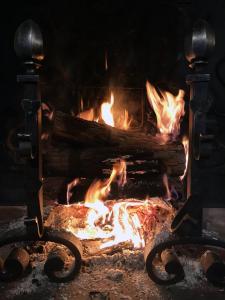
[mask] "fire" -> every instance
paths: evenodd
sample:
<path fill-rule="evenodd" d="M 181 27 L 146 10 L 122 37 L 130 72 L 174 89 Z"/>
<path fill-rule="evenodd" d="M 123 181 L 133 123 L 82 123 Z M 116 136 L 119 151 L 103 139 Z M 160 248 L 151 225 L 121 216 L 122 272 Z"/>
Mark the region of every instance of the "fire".
<path fill-rule="evenodd" d="M 74 180 L 67 184 L 67 191 L 66 195 L 67 201 L 67 205 L 69 205 L 71 197 L 72 197 L 72 189 L 80 182 L 79 178 L 75 178 Z"/>
<path fill-rule="evenodd" d="M 110 191 L 110 186 L 113 181 L 118 180 L 118 184 L 123 186 L 126 182 L 126 162 L 122 160 L 115 163 L 110 177 L 106 180 L 99 180 L 92 183 L 87 192 L 85 198 L 84 206 L 90 209 L 89 210 L 86 219 L 86 225 L 84 229 L 80 229 L 76 234 L 80 239 L 105 238 L 110 240 L 102 243 L 101 248 L 109 247 L 122 242 L 128 241 L 132 242 L 135 248 L 139 248 L 144 246 L 144 239 L 141 232 L 142 227 L 138 215 L 130 210 L 135 207 L 139 207 L 145 204 L 141 201 L 132 201 L 130 202 L 124 201 L 114 204 L 112 207 L 105 205 L 104 200 L 108 195 Z"/>
<path fill-rule="evenodd" d="M 81 118 L 82 119 L 88 120 L 89 121 L 93 121 L 94 119 L 94 109 L 92 108 L 90 109 L 79 113 L 77 117 Z"/>
<path fill-rule="evenodd" d="M 113 115 L 112 111 L 112 107 L 114 103 L 114 97 L 113 93 L 111 93 L 110 102 L 111 103 L 105 102 L 101 105 L 101 116 L 104 122 L 109 125 L 113 127 L 115 127 L 115 124 Z"/>
<path fill-rule="evenodd" d="M 165 142 L 168 141 L 170 135 L 174 140 L 179 135 L 180 129 L 180 120 L 183 115 L 184 117 L 184 90 L 179 90 L 178 94 L 179 95 L 175 96 L 168 92 L 159 90 L 159 94 L 155 87 L 148 82 L 146 84 L 147 94 L 149 102 L 153 109 L 156 115 L 157 121 L 157 126 Z"/>
<path fill-rule="evenodd" d="M 103 102 L 101 106 L 100 115 L 96 117 L 95 113 L 93 108 L 83 111 L 83 99 L 81 99 L 81 112 L 76 116 L 78 117 L 85 120 L 98 122 L 102 121 L 106 124 L 120 129 L 127 130 L 129 129 L 132 121 L 132 117 L 130 117 L 126 108 L 122 114 L 121 112 L 117 118 L 115 118 L 115 115 L 112 110 L 113 107 L 115 102 L 113 93 L 111 93 L 110 98 L 110 102 Z"/>
<path fill-rule="evenodd" d="M 188 161 L 189 144 L 189 141 L 187 137 L 185 135 L 182 140 L 183 147 L 184 147 L 186 161 L 185 159 L 185 168 L 184 172 L 182 176 L 180 176 L 180 180 L 183 180 L 185 176 L 187 171 Z"/>
<path fill-rule="evenodd" d="M 171 191 L 169 187 L 169 182 L 167 174 L 164 174 L 163 177 L 163 182 L 166 189 L 166 195 L 165 200 L 171 200 L 172 198 Z"/>

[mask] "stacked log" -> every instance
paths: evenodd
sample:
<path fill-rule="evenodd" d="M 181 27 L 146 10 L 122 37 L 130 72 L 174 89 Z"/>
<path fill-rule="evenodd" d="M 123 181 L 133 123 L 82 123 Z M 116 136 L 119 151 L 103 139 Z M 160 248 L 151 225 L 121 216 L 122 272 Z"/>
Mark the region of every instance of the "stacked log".
<path fill-rule="evenodd" d="M 129 178 L 127 190 L 127 197 L 131 197 L 133 192 L 137 196 L 140 191 L 132 191 L 132 186 L 139 186 L 139 190 L 144 190 L 151 196 L 159 196 L 165 192 L 162 181 L 162 176 L 165 172 L 170 176 L 177 177 L 183 174 L 185 166 L 185 158 L 183 146 L 180 142 L 163 143 L 160 136 L 156 136 L 148 135 L 136 130 L 124 130 L 115 128 L 107 125 L 81 119 L 59 111 L 55 111 L 53 119 L 48 121 L 48 133 L 50 137 L 50 142 L 44 152 L 44 178 L 55 177 L 65 178 L 63 188 L 66 189 L 66 183 L 75 178 L 84 178 L 88 179 L 86 185 L 89 186 L 89 180 L 108 177 L 112 169 L 114 162 L 120 159 L 124 159 L 127 164 L 127 177 Z"/>

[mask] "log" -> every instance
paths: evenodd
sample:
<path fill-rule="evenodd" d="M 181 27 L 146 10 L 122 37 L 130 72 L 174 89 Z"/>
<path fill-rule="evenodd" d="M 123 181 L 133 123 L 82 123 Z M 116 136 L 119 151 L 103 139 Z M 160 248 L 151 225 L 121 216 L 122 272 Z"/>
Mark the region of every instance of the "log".
<path fill-rule="evenodd" d="M 122 199 L 133 198 L 143 200 L 145 200 L 147 196 L 156 197 L 164 196 L 166 194 L 166 190 L 161 177 L 157 177 L 154 181 L 143 180 L 129 179 L 126 184 L 122 187 L 118 187 L 117 183 L 112 183 L 110 193 L 107 198 L 108 200 L 115 199 Z M 63 204 L 67 203 L 67 186 L 72 180 L 62 177 L 49 177 L 44 179 L 43 184 L 44 199 L 51 200 L 56 200 L 60 203 Z M 89 187 L 93 181 L 89 179 L 83 179 L 85 178 L 79 180 L 79 182 L 71 191 L 72 195 L 70 199 L 70 203 L 79 202 L 84 201 L 86 193 Z"/>
<path fill-rule="evenodd" d="M 155 160 L 159 160 L 163 162 L 167 170 L 167 174 L 177 176 L 182 175 L 185 167 L 185 158 L 183 146 L 180 142 L 176 142 L 164 144 L 159 136 L 153 136 L 130 130 L 122 130 L 104 124 L 100 124 L 93 121 L 88 121 L 78 118 L 72 116 L 59 111 L 55 111 L 51 126 L 51 136 L 53 140 L 59 140 L 78 146 L 82 146 L 88 148 L 94 148 L 94 150 L 90 149 L 89 158 L 95 154 L 96 154 L 96 149 L 105 148 L 100 151 L 102 156 L 104 152 L 106 156 L 111 157 L 112 153 L 116 152 L 121 155 L 138 154 L 145 155 Z M 80 155 L 80 160 L 82 160 L 84 156 Z"/>
<path fill-rule="evenodd" d="M 64 145 L 60 147 L 57 145 L 51 145 L 44 157 L 44 177 L 69 177 L 104 178 L 109 176 L 112 170 L 113 165 L 117 159 L 125 159 L 127 166 L 127 173 L 129 178 L 144 179 L 144 177 L 150 180 L 154 180 L 155 177 L 166 172 L 159 160 L 153 158 L 148 153 L 148 156 L 143 152 L 136 153 L 136 151 L 131 151 L 126 149 L 122 149 L 118 147 L 84 148 L 74 148 Z M 139 157 L 143 154 L 142 158 Z"/>

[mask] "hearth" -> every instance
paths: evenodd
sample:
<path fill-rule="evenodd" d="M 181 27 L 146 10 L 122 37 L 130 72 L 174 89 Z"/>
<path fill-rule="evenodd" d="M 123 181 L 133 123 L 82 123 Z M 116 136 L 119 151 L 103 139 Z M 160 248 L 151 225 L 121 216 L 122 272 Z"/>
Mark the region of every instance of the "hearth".
<path fill-rule="evenodd" d="M 25 276 L 29 269 L 31 257 L 36 260 L 39 252 L 45 252 L 44 272 L 54 282 L 68 282 L 80 273 L 82 262 L 84 267 L 91 264 L 96 256 L 105 263 L 115 254 L 121 254 L 119 261 L 129 253 L 134 254 L 145 268 L 151 280 L 160 285 L 168 285 L 177 283 L 185 278 L 183 263 L 184 256 L 199 261 L 208 280 L 219 286 L 224 286 L 225 269 L 224 258 L 225 242 L 204 233 L 202 225 L 203 208 L 221 207 L 222 203 L 213 203 L 207 199 L 202 199 L 199 192 L 199 179 L 216 144 L 217 124 L 209 112 L 214 99 L 209 93 L 210 74 L 206 71 L 207 62 L 213 52 L 215 41 L 214 33 L 207 21 L 201 20 L 196 22 L 192 33 L 186 39 L 186 57 L 190 67 L 190 72 L 187 76 L 187 83 L 190 87 L 189 112 L 185 112 L 184 91 L 181 89 L 174 93 L 156 87 L 147 80 L 146 88 L 121 87 L 112 85 L 107 87 L 87 86 L 79 88 L 75 91 L 76 104 L 70 112 L 56 109 L 53 104 L 42 100 L 39 72 L 44 58 L 42 35 L 38 25 L 29 19 L 20 25 L 15 36 L 15 51 L 22 63 L 21 73 L 17 76 L 24 118 L 23 124 L 11 133 L 8 139 L 16 163 L 16 167 L 9 178 L 21 174 L 16 197 L 26 198 L 27 216 L 24 220 L 25 226 L 8 231 L 0 240 L 0 247 L 11 244 L 15 245 L 5 259 L 0 260 L 0 280 L 9 281 Z M 180 123 L 185 114 L 189 114 L 189 131 L 187 136 L 180 137 Z M 43 194 L 50 204 L 43 212 Z M 116 282 L 122 275 L 118 272 L 112 276 Z M 1 194 L 7 197 L 7 187 L 2 187 Z M 104 67 L 108 69 L 107 59 Z M 145 255 L 140 258 L 140 253 Z"/>

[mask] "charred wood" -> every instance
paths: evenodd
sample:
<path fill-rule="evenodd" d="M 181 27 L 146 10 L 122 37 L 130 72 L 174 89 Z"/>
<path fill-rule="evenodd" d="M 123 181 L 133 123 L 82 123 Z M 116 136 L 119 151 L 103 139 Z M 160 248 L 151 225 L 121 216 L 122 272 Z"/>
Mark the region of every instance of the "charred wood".
<path fill-rule="evenodd" d="M 159 196 L 164 196 L 166 192 L 165 188 L 162 181 L 162 179 L 159 175 L 159 177 L 155 177 L 155 179 L 151 181 L 145 180 L 128 179 L 127 183 L 123 187 L 119 187 L 116 182 L 112 183 L 110 193 L 106 199 L 122 199 L 133 198 L 143 200 L 148 196 L 154 197 Z M 50 178 L 45 178 L 43 184 L 44 198 L 48 200 L 58 200 L 58 202 L 63 204 L 67 203 L 67 187 L 70 181 L 68 178 L 60 177 L 48 177 Z M 84 201 L 86 193 L 88 189 L 92 182 L 92 180 L 83 178 L 79 180 L 79 182 L 71 191 L 70 203 L 79 202 Z"/>
<path fill-rule="evenodd" d="M 96 148 L 100 149 L 103 148 L 100 152 L 102 156 L 105 152 L 105 159 L 112 157 L 112 153 L 116 153 L 120 155 L 125 155 L 138 154 L 145 155 L 154 160 L 158 160 L 162 161 L 166 168 L 168 174 L 178 176 L 183 174 L 185 161 L 184 150 L 182 144 L 178 142 L 163 144 L 161 138 L 130 130 L 127 131 L 115 128 L 104 124 L 100 124 L 93 121 L 88 121 L 74 117 L 59 111 L 55 111 L 51 126 L 51 135 L 54 140 L 58 140 L 66 142 L 77 147 L 83 146 L 90 149 L 89 156 L 93 156 L 92 147 L 94 152 L 96 155 Z M 87 158 L 89 154 L 86 152 Z"/>

